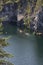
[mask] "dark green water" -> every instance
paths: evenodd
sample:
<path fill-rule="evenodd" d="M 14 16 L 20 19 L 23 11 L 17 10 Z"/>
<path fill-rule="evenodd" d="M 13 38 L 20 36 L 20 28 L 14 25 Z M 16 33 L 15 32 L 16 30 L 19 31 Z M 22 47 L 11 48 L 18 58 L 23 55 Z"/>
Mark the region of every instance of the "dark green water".
<path fill-rule="evenodd" d="M 14 58 L 10 59 L 6 59 L 12 62 L 16 65 L 43 65 L 43 37 L 37 37 L 33 35 L 27 36 L 17 35 L 13 35 L 10 39 L 5 42 L 9 42 L 10 44 L 11 45 L 5 48 L 4 49 L 10 53 L 12 53 L 14 56 Z M 4 36 L 3 34 L 2 37 Z"/>

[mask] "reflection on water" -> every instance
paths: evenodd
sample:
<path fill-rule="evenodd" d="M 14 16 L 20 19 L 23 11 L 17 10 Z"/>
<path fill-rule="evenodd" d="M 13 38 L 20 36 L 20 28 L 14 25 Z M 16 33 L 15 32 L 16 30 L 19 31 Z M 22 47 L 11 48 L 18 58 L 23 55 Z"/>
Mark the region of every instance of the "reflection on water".
<path fill-rule="evenodd" d="M 24 26 L 17 26 L 17 22 L 16 24 L 13 24 L 14 22 L 13 23 L 3 22 L 3 28 L 4 26 L 3 33 L 4 34 L 8 34 L 6 35 L 10 34 L 8 35 L 13 35 L 19 32 L 25 34 L 26 35 L 30 35 L 24 32 L 30 32 L 30 30 L 29 30 Z"/>
<path fill-rule="evenodd" d="M 3 32 L 5 34 L 15 34 L 17 31 L 17 26 L 15 26 L 6 22 L 3 22 L 4 29 Z"/>
<path fill-rule="evenodd" d="M 38 37 L 31 35 L 28 37 L 24 36 L 24 37 L 18 35 L 14 35 L 13 37 L 12 35 L 12 38 L 6 41 L 10 43 L 10 46 L 4 49 L 10 53 L 14 54 L 14 58 L 10 59 L 7 59 L 12 62 L 16 65 L 43 65 L 43 37 Z"/>

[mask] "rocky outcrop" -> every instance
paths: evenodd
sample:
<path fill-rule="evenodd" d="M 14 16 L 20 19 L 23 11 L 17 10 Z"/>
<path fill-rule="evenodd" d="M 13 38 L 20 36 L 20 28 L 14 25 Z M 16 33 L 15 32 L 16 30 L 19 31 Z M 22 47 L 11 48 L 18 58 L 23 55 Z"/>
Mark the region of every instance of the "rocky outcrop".
<path fill-rule="evenodd" d="M 17 7 L 18 7 L 17 3 L 11 4 L 13 3 L 9 4 L 10 3 L 3 5 L 3 8 L 1 12 L 0 10 L 0 18 L 4 18 L 3 22 L 4 21 L 13 21 L 17 18 L 15 18 L 17 14 Z"/>
<path fill-rule="evenodd" d="M 12 3 L 8 4 L 10 3 L 3 5 L 3 8 L 1 12 L 0 10 L 0 18 L 4 17 L 4 18 L 3 22 L 4 21 L 3 23 L 5 24 L 4 22 L 7 22 L 6 21 L 12 24 L 15 24 L 22 29 L 24 28 L 24 20 L 23 19 L 26 15 L 25 16 L 26 12 L 26 8 L 28 4 L 28 1 L 31 9 L 29 10 L 31 10 L 30 14 L 32 14 L 29 16 L 33 15 L 34 15 L 34 9 L 36 5 L 37 0 L 28 0 L 30 1 L 26 0 L 20 0 L 19 3 L 15 3 L 11 4 Z M 31 17 L 30 25 L 30 29 L 32 32 L 39 33 L 43 33 L 43 7 L 41 7 L 38 11 L 38 13 L 33 17 Z M 20 8 L 17 7 L 20 6 Z M 26 14 L 28 15 L 28 13 Z M 18 9 L 19 9 L 19 10 L 18 11 Z M 27 16 L 27 17 L 28 17 L 28 16 Z"/>
<path fill-rule="evenodd" d="M 43 7 L 41 7 L 39 13 L 37 13 L 37 14 L 33 19 L 32 17 L 32 21 L 30 23 L 30 27 L 31 31 L 38 33 L 43 34 Z"/>

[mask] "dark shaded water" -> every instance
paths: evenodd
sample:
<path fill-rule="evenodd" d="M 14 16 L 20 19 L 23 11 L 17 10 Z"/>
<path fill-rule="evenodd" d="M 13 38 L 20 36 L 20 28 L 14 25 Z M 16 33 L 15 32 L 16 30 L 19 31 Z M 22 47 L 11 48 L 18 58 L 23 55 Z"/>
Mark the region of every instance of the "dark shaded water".
<path fill-rule="evenodd" d="M 16 65 L 43 65 L 43 37 L 37 37 L 33 35 L 28 36 L 26 37 L 27 36 L 18 35 L 14 35 L 11 37 L 12 38 L 6 41 L 10 43 L 10 46 L 6 47 L 5 50 L 8 51 L 8 52 L 13 54 L 14 56 L 14 58 L 10 59 L 6 59 L 12 62 Z M 3 38 L 3 35 L 2 36 Z"/>

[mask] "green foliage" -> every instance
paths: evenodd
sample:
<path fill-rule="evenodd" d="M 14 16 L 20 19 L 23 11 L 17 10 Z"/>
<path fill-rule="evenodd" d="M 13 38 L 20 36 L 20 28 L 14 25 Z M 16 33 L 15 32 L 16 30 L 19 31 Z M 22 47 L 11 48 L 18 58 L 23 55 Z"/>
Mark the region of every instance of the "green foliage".
<path fill-rule="evenodd" d="M 24 23 L 25 25 L 29 25 L 30 21 L 30 17 L 28 16 L 29 17 L 24 17 Z"/>
<path fill-rule="evenodd" d="M 11 58 L 15 56 L 12 56 L 14 55 L 7 53 L 2 54 L 8 58 Z"/>
<path fill-rule="evenodd" d="M 2 22 L 2 20 L 4 19 L 0 18 L 0 34 L 3 34 L 3 30 L 4 28 Z"/>
<path fill-rule="evenodd" d="M 8 64 L 6 65 L 15 65 L 7 61 L 3 60 L 1 60 L 2 59 L 4 59 L 4 57 L 7 58 L 5 57 L 10 58 L 14 57 L 12 54 L 8 53 L 2 49 L 4 48 L 2 47 L 7 47 L 5 46 L 9 45 L 4 38 L 2 39 L 0 39 L 0 60 L 0 65 L 6 64 L 4 65 Z"/>
<path fill-rule="evenodd" d="M 12 54 L 6 53 L 7 52 L 1 49 L 0 50 L 0 57 L 5 57 L 10 58 L 14 57 Z"/>
<path fill-rule="evenodd" d="M 26 10 L 27 13 L 29 14 L 31 12 L 30 5 L 27 5 Z"/>
<path fill-rule="evenodd" d="M 9 65 L 15 65 L 9 62 L 4 60 L 0 60 L 0 65 L 4 65 L 2 64 Z"/>
<path fill-rule="evenodd" d="M 6 42 L 5 43 L 5 39 L 0 39 L 0 46 L 4 46 L 2 47 L 6 46 L 10 45 Z"/>
<path fill-rule="evenodd" d="M 3 26 L 1 22 L 0 24 L 0 30 L 2 33 L 3 30 Z"/>
<path fill-rule="evenodd" d="M 28 18 L 26 16 L 24 20 L 26 24 L 30 23 L 32 14 L 31 13 L 30 2 L 30 0 L 29 1 L 27 0 L 28 4 L 26 9 L 26 13 L 28 13 Z M 37 0 L 37 2 L 35 2 L 33 1 L 35 0 L 31 0 L 31 2 L 33 5 L 34 6 L 35 6 L 34 10 L 33 15 L 36 14 L 37 11 L 39 10 L 42 5 L 43 7 L 43 0 Z M 31 15 L 30 17 L 29 15 L 30 13 Z M 34 4 L 36 3 L 36 5 Z M 31 7 L 32 7 L 32 6 L 31 5 Z"/>
<path fill-rule="evenodd" d="M 11 38 L 13 36 L 9 36 L 1 38 L 7 40 Z"/>
<path fill-rule="evenodd" d="M 1 5 L 11 3 L 17 2 L 15 3 L 17 3 L 21 0 L 2 0 L 1 2 L 0 0 L 1 4 Z"/>
<path fill-rule="evenodd" d="M 43 0 L 37 0 L 36 6 L 34 12 L 35 13 L 38 11 L 41 6 L 43 6 Z"/>

